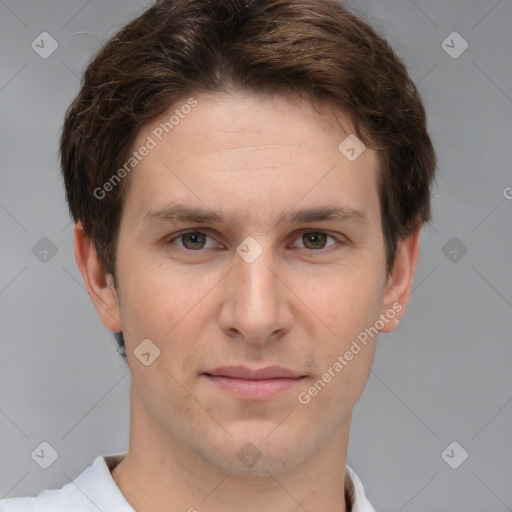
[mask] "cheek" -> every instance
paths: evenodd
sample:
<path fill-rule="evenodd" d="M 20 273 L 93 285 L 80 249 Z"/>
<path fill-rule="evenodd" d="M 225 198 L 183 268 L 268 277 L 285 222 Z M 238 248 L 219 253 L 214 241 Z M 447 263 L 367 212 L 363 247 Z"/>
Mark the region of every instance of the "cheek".
<path fill-rule="evenodd" d="M 216 282 L 215 276 L 184 269 L 183 267 L 157 264 L 141 259 L 140 263 L 126 262 L 125 271 L 120 280 L 123 284 L 120 294 L 120 308 L 123 325 L 126 329 L 125 340 L 134 347 L 144 339 L 149 338 L 161 349 L 162 360 L 178 361 L 200 336 L 199 329 L 207 324 L 207 317 L 213 315 L 207 293 Z M 173 356 L 166 356 L 171 351 Z"/>
<path fill-rule="evenodd" d="M 310 309 L 318 318 L 319 324 L 327 327 L 326 332 L 329 336 L 338 340 L 335 344 L 340 350 L 348 342 L 366 328 L 375 323 L 379 316 L 383 286 L 381 282 L 383 277 L 356 267 L 351 269 L 342 269 L 338 272 L 330 275 L 321 280 L 312 280 L 304 300 Z"/>
<path fill-rule="evenodd" d="M 318 317 L 318 324 L 325 333 L 310 350 L 311 359 L 316 361 L 314 375 L 303 392 L 302 399 L 311 401 L 305 406 L 314 408 L 325 417 L 325 428 L 336 428 L 340 422 L 349 412 L 361 394 L 366 384 L 374 357 L 377 335 L 369 336 L 365 330 L 374 325 L 379 316 L 381 287 L 375 285 L 376 280 L 354 275 L 346 278 L 314 290 L 308 304 Z"/>
<path fill-rule="evenodd" d="M 317 281 L 306 302 L 311 310 L 317 317 L 317 324 L 320 330 L 325 333 L 320 341 L 311 348 L 311 358 L 316 361 L 313 388 L 309 388 L 317 407 L 334 412 L 331 420 L 336 421 L 336 412 L 341 407 L 353 405 L 363 390 L 373 361 L 377 336 L 369 336 L 365 330 L 374 325 L 379 317 L 382 291 L 381 282 L 382 276 L 353 269 L 352 272 L 339 272 L 339 279 Z"/>
<path fill-rule="evenodd" d="M 122 314 L 126 320 L 139 322 L 145 320 L 155 327 L 162 322 L 168 322 L 180 315 L 181 310 L 186 308 L 187 297 L 192 296 L 196 287 L 188 285 L 182 274 L 177 270 L 161 264 L 156 264 L 148 258 L 135 258 L 125 259 L 123 266 L 119 265 L 120 280 L 123 284 L 121 291 L 121 308 Z"/>

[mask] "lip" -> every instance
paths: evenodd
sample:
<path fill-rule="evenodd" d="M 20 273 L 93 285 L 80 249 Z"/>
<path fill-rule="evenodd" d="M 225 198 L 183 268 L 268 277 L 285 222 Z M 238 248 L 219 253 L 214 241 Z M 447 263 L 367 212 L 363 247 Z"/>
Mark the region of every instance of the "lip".
<path fill-rule="evenodd" d="M 208 380 L 221 389 L 238 397 L 251 400 L 266 400 L 281 394 L 297 385 L 305 376 L 296 373 L 286 368 L 277 366 L 273 366 L 257 369 L 253 369 L 242 366 L 225 366 L 203 373 Z"/>
<path fill-rule="evenodd" d="M 270 366 L 258 369 L 253 369 L 243 366 L 223 366 L 204 373 L 214 376 L 218 376 L 250 380 L 258 380 L 284 378 L 295 379 L 303 376 L 284 367 L 276 366 Z"/>

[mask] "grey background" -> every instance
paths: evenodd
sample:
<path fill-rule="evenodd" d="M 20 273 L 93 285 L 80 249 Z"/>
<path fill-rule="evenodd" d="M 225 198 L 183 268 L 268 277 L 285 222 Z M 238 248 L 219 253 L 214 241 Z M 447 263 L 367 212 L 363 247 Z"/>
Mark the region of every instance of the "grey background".
<path fill-rule="evenodd" d="M 347 463 L 357 472 L 376 511 L 403 511 L 500 512 L 512 509 L 512 270 L 511 201 L 512 125 L 512 0 L 353 0 L 348 3 L 386 35 L 407 64 L 428 109 L 430 130 L 439 156 L 438 177 L 433 200 L 434 222 L 422 232 L 422 252 L 409 311 L 396 332 L 380 336 L 374 367 L 364 394 L 355 408 Z M 92 53 L 125 22 L 143 11 L 147 3 L 135 0 L 22 0 L 0 0 L 0 333 L 0 498 L 36 494 L 44 488 L 60 487 L 78 475 L 98 455 L 127 450 L 129 411 L 129 374 L 115 350 L 113 337 L 101 324 L 86 293 L 72 253 L 72 235 L 57 158 L 58 139 L 65 109 L 79 89 L 79 77 Z M 29 456 L 42 441 L 50 442 L 60 456 L 46 471 Z M 49 32 L 60 46 L 44 60 L 30 46 L 42 31 Z M 440 455 L 455 440 L 470 454 L 458 469 L 452 469 Z M 470 44 L 467 50 L 455 60 L 440 45 L 455 30 Z M 43 236 L 50 239 L 58 251 L 44 263 L 31 251 Z M 454 450 L 452 460 L 459 458 L 461 449 Z"/>

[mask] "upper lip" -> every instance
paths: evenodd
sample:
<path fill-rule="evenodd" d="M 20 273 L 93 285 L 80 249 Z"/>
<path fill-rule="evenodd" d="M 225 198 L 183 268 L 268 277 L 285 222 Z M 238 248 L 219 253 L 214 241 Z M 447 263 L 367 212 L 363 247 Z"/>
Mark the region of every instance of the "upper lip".
<path fill-rule="evenodd" d="M 243 366 L 223 366 L 204 373 L 213 376 L 219 376 L 242 379 L 249 380 L 257 380 L 281 378 L 289 378 L 294 379 L 302 377 L 302 375 L 296 373 L 289 369 L 278 366 L 270 366 L 258 369 L 253 369 Z"/>

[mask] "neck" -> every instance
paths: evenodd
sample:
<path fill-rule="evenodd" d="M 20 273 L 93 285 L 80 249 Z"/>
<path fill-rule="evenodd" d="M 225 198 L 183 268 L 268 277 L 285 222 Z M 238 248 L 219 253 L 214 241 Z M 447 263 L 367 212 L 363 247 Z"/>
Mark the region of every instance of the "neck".
<path fill-rule="evenodd" d="M 143 415 L 134 410 L 132 405 L 129 451 L 122 462 L 112 470 L 112 477 L 130 505 L 139 512 L 166 512 L 170 509 L 192 512 L 268 512 L 278 510 L 285 512 L 316 512 L 350 512 L 345 500 L 345 490 L 349 481 L 345 482 L 345 470 L 349 423 L 344 425 L 336 439 L 328 440 L 308 457 L 300 461 L 291 468 L 242 473 L 230 472 L 216 467 L 196 453 L 192 453 L 163 432 L 145 423 Z"/>

